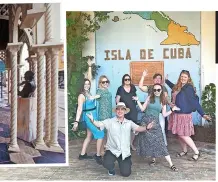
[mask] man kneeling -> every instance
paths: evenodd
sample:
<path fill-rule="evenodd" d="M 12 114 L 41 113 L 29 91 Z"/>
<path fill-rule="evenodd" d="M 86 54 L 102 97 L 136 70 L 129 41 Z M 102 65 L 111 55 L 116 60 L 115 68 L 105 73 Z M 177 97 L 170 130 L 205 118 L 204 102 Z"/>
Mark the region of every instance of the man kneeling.
<path fill-rule="evenodd" d="M 107 131 L 107 139 L 106 150 L 105 154 L 103 158 L 103 166 L 108 170 L 108 174 L 111 175 L 115 175 L 115 169 L 114 171 L 115 162 L 117 159 L 119 166 L 121 175 L 125 177 L 126 177 L 130 176 L 131 172 L 131 164 L 132 166 L 130 148 L 131 135 L 131 131 L 135 132 L 135 133 L 139 132 L 143 132 L 152 128 L 153 124 L 153 122 L 150 123 L 146 126 L 140 126 L 136 124 L 130 120 L 125 119 L 124 116 L 126 114 L 130 111 L 130 109 L 126 107 L 125 103 L 121 102 L 119 102 L 116 107 L 113 111 L 116 112 L 116 116 L 112 118 L 101 121 L 97 121 L 93 120 L 93 118 L 92 114 L 86 114 L 96 127 L 98 127 L 102 130 L 105 128 Z"/>

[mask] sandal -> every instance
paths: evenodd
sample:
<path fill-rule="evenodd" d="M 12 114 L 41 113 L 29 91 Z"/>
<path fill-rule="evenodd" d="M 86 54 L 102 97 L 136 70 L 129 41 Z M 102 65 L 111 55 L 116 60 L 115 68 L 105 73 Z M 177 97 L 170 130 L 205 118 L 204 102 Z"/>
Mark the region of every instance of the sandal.
<path fill-rule="evenodd" d="M 155 166 L 156 164 L 156 160 L 155 159 L 151 159 L 153 160 L 148 164 L 151 166 Z"/>
<path fill-rule="evenodd" d="M 182 152 L 177 154 L 177 155 L 175 156 L 180 157 L 187 155 L 187 152 L 182 151 Z"/>
<path fill-rule="evenodd" d="M 173 165 L 169 168 L 175 172 L 179 171 L 178 170 L 175 166 L 176 165 Z"/>
<path fill-rule="evenodd" d="M 190 160 L 197 161 L 199 158 L 201 154 L 200 155 L 200 151 L 198 154 L 194 154 Z M 196 157 L 195 158 L 195 156 L 196 156 Z"/>

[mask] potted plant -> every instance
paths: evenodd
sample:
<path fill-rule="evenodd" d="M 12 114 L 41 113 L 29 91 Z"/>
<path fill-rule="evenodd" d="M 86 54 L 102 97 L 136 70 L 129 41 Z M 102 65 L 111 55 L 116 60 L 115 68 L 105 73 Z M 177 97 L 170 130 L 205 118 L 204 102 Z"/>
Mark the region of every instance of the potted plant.
<path fill-rule="evenodd" d="M 212 83 L 208 84 L 210 85 L 206 85 L 201 97 L 202 103 L 202 107 L 206 114 L 211 116 L 211 121 L 205 121 L 208 123 L 203 126 L 195 126 L 195 135 L 193 138 L 194 140 L 198 140 L 198 141 L 215 143 L 215 139 L 216 121 L 216 85 Z"/>

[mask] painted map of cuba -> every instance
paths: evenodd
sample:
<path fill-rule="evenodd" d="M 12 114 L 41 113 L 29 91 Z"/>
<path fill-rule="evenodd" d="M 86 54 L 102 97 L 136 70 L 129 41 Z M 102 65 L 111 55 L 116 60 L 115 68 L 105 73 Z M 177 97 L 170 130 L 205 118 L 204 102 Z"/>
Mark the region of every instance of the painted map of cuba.
<path fill-rule="evenodd" d="M 127 14 L 135 14 L 146 20 L 152 20 L 154 21 L 156 26 L 160 31 L 164 31 L 167 33 L 168 37 L 159 44 L 162 45 L 170 45 L 175 44 L 183 46 L 198 45 L 200 44 L 200 41 L 196 40 L 195 36 L 192 33 L 188 32 L 188 27 L 186 26 L 182 26 L 178 23 L 176 22 L 168 16 L 163 12 L 159 11 L 145 12 L 146 11 L 141 12 L 137 11 L 125 11 L 122 13 Z M 113 17 L 116 19 L 119 17 Z"/>

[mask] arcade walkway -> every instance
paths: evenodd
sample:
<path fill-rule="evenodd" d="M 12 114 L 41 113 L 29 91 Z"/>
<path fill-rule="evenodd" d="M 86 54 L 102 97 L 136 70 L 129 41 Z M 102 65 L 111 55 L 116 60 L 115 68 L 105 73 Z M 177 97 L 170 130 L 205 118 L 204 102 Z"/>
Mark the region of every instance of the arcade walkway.
<path fill-rule="evenodd" d="M 0 165 L 9 164 L 31 164 L 60 163 L 65 163 L 66 159 L 65 157 L 65 153 L 58 153 L 39 150 L 34 149 L 31 145 L 31 144 L 22 140 L 18 139 L 18 144 L 20 147 L 21 152 L 19 153 L 11 153 L 10 156 L 7 149 L 7 145 L 10 141 L 10 131 L 8 123 L 10 122 L 10 107 L 7 106 L 7 99 L 1 99 L 0 104 Z M 59 101 L 60 99 L 59 108 L 59 122 L 58 141 L 61 147 L 65 150 L 65 136 L 64 132 L 65 128 L 64 122 L 65 124 L 65 119 L 64 98 L 64 92 L 62 89 L 59 94 Z M 4 88 L 3 91 L 3 98 L 7 98 L 6 88 Z"/>

